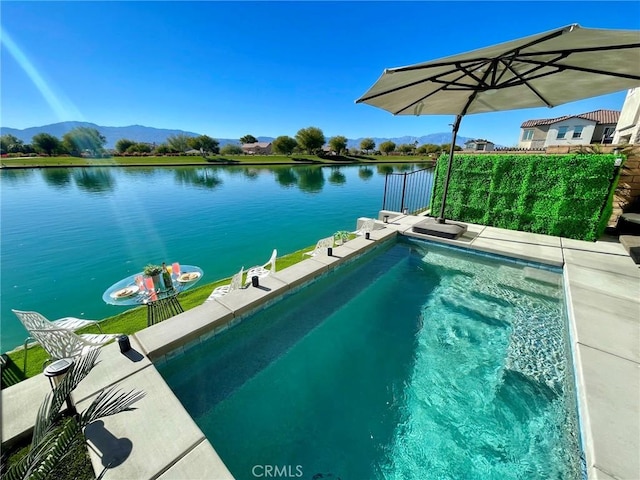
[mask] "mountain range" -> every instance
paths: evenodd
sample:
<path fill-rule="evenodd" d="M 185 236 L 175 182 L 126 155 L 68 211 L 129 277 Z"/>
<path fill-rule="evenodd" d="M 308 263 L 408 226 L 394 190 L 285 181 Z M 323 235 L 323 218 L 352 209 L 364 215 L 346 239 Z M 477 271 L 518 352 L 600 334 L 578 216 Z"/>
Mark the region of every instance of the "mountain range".
<path fill-rule="evenodd" d="M 191 136 L 198 136 L 202 134 L 176 129 L 163 129 L 138 125 L 120 127 L 102 126 L 87 122 L 67 121 L 41 126 L 18 129 L 6 127 L 0 127 L 0 135 L 11 134 L 26 143 L 31 143 L 32 137 L 39 133 L 47 133 L 61 139 L 64 134 L 77 127 L 85 127 L 97 129 L 106 139 L 105 148 L 112 149 L 118 140 L 125 138 L 137 142 L 160 144 L 166 141 L 168 136 L 180 134 Z M 383 138 L 379 137 L 373 138 L 377 146 L 384 141 L 393 141 L 396 145 L 417 143 L 418 145 L 429 144 L 439 145 L 451 142 L 451 132 L 434 133 L 418 137 L 412 136 L 406 136 L 390 138 Z M 359 148 L 362 138 L 348 139 L 347 148 Z M 218 138 L 221 147 L 227 144 L 239 144 L 239 140 Z M 457 135 L 456 144 L 462 146 L 471 138 Z M 274 141 L 274 137 L 259 136 L 257 141 L 266 142 Z"/>

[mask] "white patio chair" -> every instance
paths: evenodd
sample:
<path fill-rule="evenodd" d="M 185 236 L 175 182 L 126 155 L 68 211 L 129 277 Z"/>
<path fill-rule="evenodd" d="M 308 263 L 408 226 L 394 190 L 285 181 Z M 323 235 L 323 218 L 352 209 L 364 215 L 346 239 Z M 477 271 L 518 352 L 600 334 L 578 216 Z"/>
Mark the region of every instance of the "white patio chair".
<path fill-rule="evenodd" d="M 119 334 L 83 334 L 79 335 L 69 330 L 63 328 L 47 327 L 28 331 L 31 337 L 35 339 L 49 355 L 49 360 L 54 361 L 64 358 L 71 357 L 76 357 L 87 353 L 91 350 L 98 348 L 116 338 Z"/>
<path fill-rule="evenodd" d="M 244 267 L 242 267 L 239 272 L 232 276 L 229 284 L 216 287 L 205 301 L 204 303 L 210 302 L 217 298 L 223 297 L 232 291 L 240 289 L 242 286 L 242 279 L 244 271 Z"/>
<path fill-rule="evenodd" d="M 312 257 L 316 256 L 318 254 L 328 254 L 327 249 L 334 246 L 334 236 L 330 236 L 319 240 L 316 245 L 313 251 L 305 252 L 304 251 L 303 255 L 308 255 Z"/>
<path fill-rule="evenodd" d="M 87 320 L 74 317 L 64 317 L 53 321 L 49 320 L 43 315 L 38 312 L 32 311 L 23 311 L 12 309 L 12 311 L 19 319 L 27 331 L 30 332 L 35 329 L 62 328 L 74 332 L 79 329 L 88 326 L 93 325 L 97 326 L 98 330 L 103 334 L 100 324 L 101 320 Z M 24 366 L 23 370 L 26 369 L 27 353 L 27 343 L 33 338 L 30 334 L 25 340 L 23 349 L 25 354 L 24 359 Z"/>
<path fill-rule="evenodd" d="M 79 329 L 91 325 L 96 325 L 100 332 L 103 333 L 100 324 L 101 321 L 76 318 L 77 317 L 64 317 L 53 321 L 49 320 L 43 315 L 34 311 L 21 311 L 13 309 L 11 310 L 20 320 L 27 330 L 38 328 L 48 327 L 63 328 L 74 332 Z"/>
<path fill-rule="evenodd" d="M 360 228 L 355 231 L 354 233 L 359 236 L 362 236 L 373 231 L 375 224 L 375 219 L 366 219 L 362 224 Z"/>
<path fill-rule="evenodd" d="M 278 250 L 274 249 L 270 258 L 264 265 L 251 267 L 251 268 L 247 270 L 246 284 L 252 283 L 251 282 L 252 277 L 256 276 L 260 278 L 263 278 L 276 271 L 276 261 L 277 251 Z"/>

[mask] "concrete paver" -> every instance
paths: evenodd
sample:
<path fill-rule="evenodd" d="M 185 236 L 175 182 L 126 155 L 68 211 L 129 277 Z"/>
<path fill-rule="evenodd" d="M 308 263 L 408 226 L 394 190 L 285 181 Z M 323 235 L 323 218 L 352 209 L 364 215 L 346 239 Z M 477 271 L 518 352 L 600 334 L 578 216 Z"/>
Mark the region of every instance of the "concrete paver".
<path fill-rule="evenodd" d="M 215 301 L 223 305 L 228 309 L 233 312 L 234 317 L 239 317 L 259 307 L 263 307 L 265 304 L 283 294 L 289 289 L 289 285 L 285 282 L 278 278 L 278 272 L 259 279 L 259 287 L 254 287 L 250 284 L 245 288 L 215 299 Z"/>
<path fill-rule="evenodd" d="M 324 263 L 307 261 L 303 261 L 286 268 L 281 271 L 277 272 L 278 279 L 284 282 L 292 289 L 302 284 L 317 278 L 327 271 L 328 267 Z M 323 254 L 319 254 L 316 256 L 327 256 Z"/>
<path fill-rule="evenodd" d="M 579 353 L 582 363 L 583 394 L 587 402 L 589 430 L 586 434 L 593 457 L 592 464 L 600 470 L 609 474 L 615 478 L 628 479 L 638 479 L 640 474 L 640 450 L 638 449 L 640 436 L 640 382 L 638 374 L 638 364 L 584 345 L 578 345 Z"/>
<path fill-rule="evenodd" d="M 574 317 L 578 320 L 575 326 L 578 343 L 589 345 L 602 351 L 636 362 L 640 362 L 640 325 L 638 308 L 638 303 L 633 301 L 610 296 L 604 293 L 572 285 L 570 291 Z"/>
<path fill-rule="evenodd" d="M 124 391 L 143 391 L 146 397 L 134 404 L 135 410 L 121 413 L 107 417 L 90 425 L 84 430 L 89 446 L 89 454 L 95 471 L 100 472 L 105 467 L 109 465 L 104 479 L 133 479 L 142 480 L 156 478 L 158 474 L 168 469 L 204 439 L 203 434 L 167 385 L 154 367 L 150 366 L 133 374 L 120 382 L 117 387 Z M 93 396 L 76 404 L 81 412 L 88 407 Z"/>
<path fill-rule="evenodd" d="M 532 245 L 555 247 L 561 247 L 561 238 L 552 236 L 511 230 L 488 226 L 483 229 L 482 238 L 496 240 L 502 240 L 517 243 L 522 243 Z"/>
<path fill-rule="evenodd" d="M 600 240 L 595 242 L 587 242 L 573 239 L 561 238 L 561 242 L 563 249 L 585 251 L 612 254 L 617 255 L 628 256 L 628 254 L 621 243 L 620 243 L 615 239 Z"/>
<path fill-rule="evenodd" d="M 129 336 L 129 340 L 131 345 L 131 350 L 125 354 L 121 353 L 117 342 L 112 343 L 102 348 L 96 364 L 89 374 L 78 386 L 72 393 L 72 398 L 76 403 L 90 396 L 92 396 L 104 388 L 113 385 L 121 380 L 138 371 L 151 365 L 151 361 L 144 354 L 142 348 L 134 336 Z"/>
<path fill-rule="evenodd" d="M 2 443 L 20 441 L 29 437 L 33 429 L 37 413 L 47 393 L 51 391 L 51 387 L 47 378 L 42 375 L 38 375 L 1 390 L 1 400 L 0 405 L 2 425 Z"/>
<path fill-rule="evenodd" d="M 223 323 L 230 321 L 233 317 L 233 311 L 216 302 L 210 302 L 199 306 L 152 326 L 135 333 L 135 337 L 141 346 L 144 353 L 154 361 L 173 350 L 191 342 L 197 341 L 199 337 L 213 329 L 214 322 Z"/>
<path fill-rule="evenodd" d="M 626 275 L 618 273 L 576 264 L 568 260 L 565 267 L 570 286 L 588 289 L 594 292 L 598 292 L 611 297 L 625 300 L 636 301 L 640 296 L 640 271 L 636 269 L 636 275 Z M 591 254 L 595 257 L 600 257 L 603 254 Z M 594 260 L 601 260 L 598 258 L 594 258 Z M 621 257 L 612 257 L 615 258 L 623 258 Z"/>
<path fill-rule="evenodd" d="M 503 234 L 501 240 L 492 236 L 485 236 L 486 228 L 478 237 L 473 240 L 471 244 L 472 248 L 489 253 L 503 255 L 522 260 L 547 264 L 548 265 L 561 267 L 563 264 L 563 254 L 562 250 L 559 246 L 545 245 L 538 245 L 522 241 L 522 236 L 516 241 L 512 241 L 505 239 Z"/>
<path fill-rule="evenodd" d="M 189 452 L 168 470 L 159 476 L 157 480 L 179 480 L 192 479 L 215 480 L 233 480 L 233 477 L 209 442 L 206 439 Z"/>

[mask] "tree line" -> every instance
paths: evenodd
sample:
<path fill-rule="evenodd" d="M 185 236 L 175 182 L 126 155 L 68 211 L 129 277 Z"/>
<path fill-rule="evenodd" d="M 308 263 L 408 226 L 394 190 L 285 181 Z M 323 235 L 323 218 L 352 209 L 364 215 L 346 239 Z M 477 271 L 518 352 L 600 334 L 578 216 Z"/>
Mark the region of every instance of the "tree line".
<path fill-rule="evenodd" d="M 112 155 L 161 155 L 182 154 L 191 150 L 197 150 L 203 156 L 220 154 L 225 155 L 238 155 L 244 153 L 240 145 L 228 144 L 220 148 L 218 140 L 206 135 L 192 137 L 184 134 L 169 135 L 164 143 L 157 145 L 123 138 L 117 141 L 113 152 L 105 150 L 106 139 L 97 129 L 86 127 L 77 127 L 64 134 L 61 139 L 47 133 L 39 133 L 33 136 L 30 145 L 10 134 L 0 136 L 0 154 L 38 154 L 50 156 L 61 155 L 100 157 Z M 347 138 L 340 135 L 332 137 L 327 140 L 322 130 L 316 127 L 307 127 L 299 130 L 294 137 L 280 136 L 271 141 L 273 154 L 290 155 L 297 153 L 303 153 L 321 156 L 327 154 L 323 148 L 326 144 L 331 152 L 336 155 L 351 154 L 389 154 L 396 152 L 407 155 L 415 154 L 424 155 L 438 154 L 449 149 L 451 144 L 426 144 L 418 146 L 417 141 L 412 144 L 397 145 L 391 141 L 383 141 L 376 147 L 375 141 L 371 138 L 362 139 L 358 148 L 347 149 Z M 240 144 L 258 143 L 257 137 L 248 134 L 239 139 Z M 462 149 L 456 145 L 457 151 Z"/>

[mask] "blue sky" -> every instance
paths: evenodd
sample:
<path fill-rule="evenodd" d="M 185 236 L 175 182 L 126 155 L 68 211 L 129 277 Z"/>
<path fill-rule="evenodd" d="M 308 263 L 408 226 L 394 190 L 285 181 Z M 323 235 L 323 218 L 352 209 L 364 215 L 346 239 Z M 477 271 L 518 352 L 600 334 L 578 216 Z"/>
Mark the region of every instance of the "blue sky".
<path fill-rule="evenodd" d="M 294 135 L 299 129 L 316 125 L 328 137 L 341 134 L 349 138 L 415 136 L 451 130 L 452 116 L 397 117 L 371 106 L 353 103 L 379 78 L 384 68 L 413 64 L 463 52 L 576 23 L 588 28 L 640 29 L 640 1 L 621 2 L 606 1 L 476 2 L 205 2 L 1 2 L 1 126 L 21 129 L 68 120 L 81 120 L 107 126 L 142 125 L 191 131 L 217 138 L 237 138 L 246 134 L 265 136 Z M 547 109 L 531 109 L 465 116 L 460 127 L 460 136 L 485 138 L 506 146 L 517 144 L 520 125 L 524 120 L 582 113 L 598 109 L 621 109 L 626 91 Z"/>

